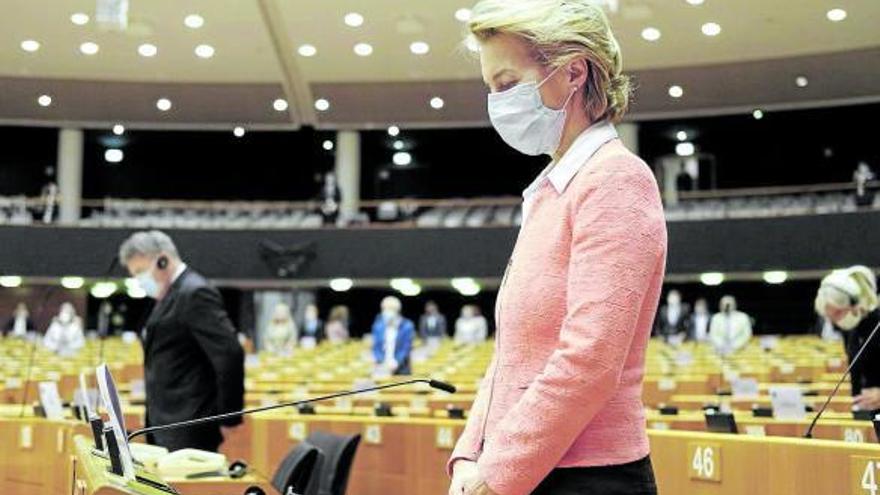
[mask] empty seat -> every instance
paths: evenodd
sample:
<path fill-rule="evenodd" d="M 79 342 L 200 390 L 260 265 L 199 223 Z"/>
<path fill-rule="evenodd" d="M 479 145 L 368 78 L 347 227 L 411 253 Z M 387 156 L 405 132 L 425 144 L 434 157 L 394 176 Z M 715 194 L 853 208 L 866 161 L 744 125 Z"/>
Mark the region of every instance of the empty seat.
<path fill-rule="evenodd" d="M 291 493 L 299 495 L 317 495 L 320 486 L 321 472 L 325 457 L 322 451 L 307 441 L 299 444 L 290 451 L 277 469 L 272 480 L 273 487 L 280 493 L 284 495 Z"/>
<path fill-rule="evenodd" d="M 344 495 L 345 493 L 351 469 L 360 439 L 360 435 L 343 436 L 317 431 L 310 434 L 306 441 L 320 449 L 325 458 L 320 471 L 320 484 L 317 495 Z"/>

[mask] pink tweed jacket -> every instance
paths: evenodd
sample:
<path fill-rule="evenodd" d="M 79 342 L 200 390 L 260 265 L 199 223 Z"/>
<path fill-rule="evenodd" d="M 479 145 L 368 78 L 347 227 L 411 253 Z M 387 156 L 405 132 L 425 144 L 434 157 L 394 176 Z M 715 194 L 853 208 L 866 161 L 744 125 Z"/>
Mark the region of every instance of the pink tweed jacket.
<path fill-rule="evenodd" d="M 645 354 L 664 276 L 667 244 L 666 226 L 657 183 L 649 167 L 614 138 L 606 143 L 594 143 L 598 149 L 561 184 L 547 180 L 537 183 L 496 303 L 497 331 L 494 356 L 471 410 L 471 414 L 446 468 L 450 475 L 453 463 L 461 459 L 476 460 L 480 477 L 499 495 L 522 495 L 530 493 L 554 467 L 616 465 L 641 459 L 649 453 L 641 394 Z"/>

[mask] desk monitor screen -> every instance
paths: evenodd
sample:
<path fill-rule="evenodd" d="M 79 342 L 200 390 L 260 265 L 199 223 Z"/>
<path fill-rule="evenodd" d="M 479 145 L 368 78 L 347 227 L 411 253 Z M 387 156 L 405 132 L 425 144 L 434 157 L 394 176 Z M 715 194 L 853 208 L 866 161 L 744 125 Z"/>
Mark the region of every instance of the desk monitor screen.
<path fill-rule="evenodd" d="M 85 373 L 80 373 L 79 377 L 80 395 L 82 403 L 86 410 L 87 418 L 85 419 L 91 418 L 97 412 L 93 408 L 90 394 L 87 386 L 87 382 L 85 377 Z"/>
<path fill-rule="evenodd" d="M 128 445 L 123 415 L 117 389 L 111 373 L 107 365 L 103 364 L 97 368 L 96 372 L 97 380 L 104 405 L 108 413 L 109 421 L 109 426 L 112 428 L 118 444 L 123 471 L 123 476 L 127 479 L 132 481 L 135 480 L 135 474 L 131 451 Z"/>

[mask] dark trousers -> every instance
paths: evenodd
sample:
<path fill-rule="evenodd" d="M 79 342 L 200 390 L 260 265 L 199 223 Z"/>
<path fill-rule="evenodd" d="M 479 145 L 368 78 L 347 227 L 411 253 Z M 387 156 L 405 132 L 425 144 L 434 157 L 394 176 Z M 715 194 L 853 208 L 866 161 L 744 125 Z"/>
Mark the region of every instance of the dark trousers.
<path fill-rule="evenodd" d="M 652 465 L 649 456 L 637 461 L 620 465 L 593 467 L 559 468 L 552 470 L 531 495 L 658 495 Z"/>

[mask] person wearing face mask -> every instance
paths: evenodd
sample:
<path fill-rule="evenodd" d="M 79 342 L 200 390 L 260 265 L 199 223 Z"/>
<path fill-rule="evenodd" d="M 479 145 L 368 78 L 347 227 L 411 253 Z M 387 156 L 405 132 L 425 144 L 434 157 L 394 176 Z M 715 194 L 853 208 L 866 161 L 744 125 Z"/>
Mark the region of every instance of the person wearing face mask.
<path fill-rule="evenodd" d="M 705 298 L 698 298 L 694 305 L 694 310 L 689 319 L 688 324 L 688 339 L 698 342 L 704 342 L 708 339 L 711 316 L 708 308 L 708 304 Z"/>
<path fill-rule="evenodd" d="M 876 275 L 869 268 L 862 266 L 855 266 L 844 270 L 832 272 L 821 281 L 814 304 L 817 314 L 828 319 L 835 327 L 843 332 L 845 349 L 850 362 L 880 321 L 880 309 L 878 303 Z M 880 411 L 880 340 L 876 335 L 851 371 L 850 375 L 854 409 L 873 411 Z"/>
<path fill-rule="evenodd" d="M 684 336 L 687 332 L 687 326 L 690 315 L 690 306 L 682 302 L 680 292 L 676 290 L 670 290 L 667 296 L 666 304 L 660 308 L 655 324 L 654 335 L 665 338 L 674 335 L 679 335 Z"/>
<path fill-rule="evenodd" d="M 302 340 L 309 339 L 310 344 L 305 344 L 308 346 L 312 346 L 319 343 L 324 340 L 325 336 L 324 322 L 320 319 L 318 307 L 314 304 L 310 304 L 305 307 L 302 329 L 302 335 L 300 336 Z"/>
<path fill-rule="evenodd" d="M 440 312 L 437 304 L 433 301 L 428 301 L 425 306 L 425 311 L 420 318 L 419 323 L 419 333 L 421 338 L 425 341 L 432 340 L 436 341 L 447 337 L 447 324 L 446 317 Z"/>
<path fill-rule="evenodd" d="M 747 345 L 752 336 L 752 325 L 750 317 L 745 313 L 737 310 L 736 300 L 733 296 L 727 295 L 721 298 L 719 305 L 720 311 L 711 317 L 709 340 L 720 355 L 725 356 L 735 353 Z"/>
<path fill-rule="evenodd" d="M 382 310 L 376 318 L 372 327 L 373 347 L 373 353 L 376 366 L 394 375 L 411 375 L 410 355 L 415 333 L 415 327 L 412 321 L 401 315 L 401 303 L 399 299 L 393 296 L 388 296 L 383 299 L 380 306 Z"/>
<path fill-rule="evenodd" d="M 4 329 L 4 333 L 7 337 L 16 338 L 25 338 L 28 333 L 34 330 L 33 322 L 30 317 L 29 311 L 25 303 L 19 302 L 16 306 L 12 316 L 7 322 Z"/>
<path fill-rule="evenodd" d="M 289 355 L 295 346 L 297 341 L 297 329 L 289 305 L 279 302 L 273 309 L 272 317 L 267 326 L 264 335 L 264 348 L 267 352 L 278 355 Z"/>
<path fill-rule="evenodd" d="M 143 328 L 139 330 L 144 352 L 144 377 L 146 389 L 146 426 L 154 426 L 240 410 L 244 403 L 244 352 L 236 336 L 236 331 L 225 309 L 220 292 L 203 277 L 183 262 L 174 243 L 168 235 L 156 230 L 134 233 L 119 247 L 119 261 L 155 303 Z M 149 442 L 173 450 L 188 448 L 216 451 L 226 435 L 242 422 L 240 416 L 220 422 L 152 433 L 147 438 Z"/>
<path fill-rule="evenodd" d="M 488 111 L 491 123 L 505 143 L 527 155 L 548 155 L 552 161 L 524 191 L 521 229 L 497 295 L 495 351 L 470 412 L 466 426 L 446 466 L 452 477 L 449 495 L 601 494 L 656 494 L 641 394 L 646 351 L 658 305 L 665 269 L 667 239 L 666 224 L 658 185 L 651 168 L 622 144 L 615 127 L 627 111 L 632 86 L 623 71 L 621 51 L 603 11 L 594 0 L 480 0 L 473 9 L 467 26 L 478 43 L 483 79 L 489 88 Z"/>
<path fill-rule="evenodd" d="M 85 344 L 84 332 L 82 319 L 77 315 L 74 306 L 69 302 L 64 302 L 60 307 L 58 315 L 54 317 L 47 330 L 43 338 L 43 346 L 47 349 L 61 356 L 67 357 L 75 355 Z"/>
<path fill-rule="evenodd" d="M 461 310 L 461 315 L 457 320 L 455 326 L 454 342 L 458 345 L 473 345 L 485 342 L 488 336 L 488 324 L 486 318 L 479 313 L 479 309 L 474 305 L 464 305 Z"/>

